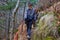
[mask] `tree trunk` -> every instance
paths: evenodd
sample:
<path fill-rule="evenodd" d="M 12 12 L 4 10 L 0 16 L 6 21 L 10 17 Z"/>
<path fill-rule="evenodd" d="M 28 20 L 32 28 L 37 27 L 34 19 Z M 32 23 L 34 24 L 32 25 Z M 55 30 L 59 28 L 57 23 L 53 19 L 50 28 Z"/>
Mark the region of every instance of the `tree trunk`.
<path fill-rule="evenodd" d="M 18 0 L 16 6 L 13 11 L 12 14 L 12 26 L 10 30 L 10 40 L 13 40 L 13 35 L 14 37 L 13 32 L 13 31 L 15 24 L 15 15 L 19 7 L 19 0 Z"/>

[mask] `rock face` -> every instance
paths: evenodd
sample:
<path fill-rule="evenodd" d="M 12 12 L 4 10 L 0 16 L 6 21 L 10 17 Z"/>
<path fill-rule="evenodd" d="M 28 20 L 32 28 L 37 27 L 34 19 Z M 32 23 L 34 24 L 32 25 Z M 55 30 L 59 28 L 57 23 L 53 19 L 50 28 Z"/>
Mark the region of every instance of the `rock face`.
<path fill-rule="evenodd" d="M 58 2 L 58 3 L 54 5 L 56 12 L 60 13 L 60 2 Z"/>
<path fill-rule="evenodd" d="M 34 34 L 32 38 L 32 40 L 39 40 L 39 39 L 44 39 L 45 40 L 44 38 L 44 34 L 45 36 L 48 34 L 49 34 L 49 31 L 50 31 L 50 33 L 52 33 L 54 37 L 56 37 L 57 39 L 56 40 L 60 40 L 60 38 L 57 38 L 58 37 L 60 36 L 58 35 L 58 29 L 57 29 L 58 28 L 57 25 L 56 25 L 57 23 L 56 22 L 58 21 L 55 20 L 55 23 L 54 23 L 55 26 L 51 25 L 51 24 L 54 24 L 52 23 L 51 19 L 49 19 L 51 17 L 52 19 L 54 19 L 56 17 L 52 18 L 53 16 L 50 16 L 50 17 L 47 14 L 44 16 L 41 17 L 40 21 L 41 20 L 38 27 L 37 27 L 37 31 L 36 31 L 33 33 Z M 60 2 L 58 2 L 49 8 L 49 9 L 47 9 L 47 10 L 43 11 L 43 13 L 47 11 L 47 12 L 50 12 L 50 11 L 53 12 L 55 14 L 54 12 L 56 12 L 56 14 L 60 13 Z M 49 28 L 49 26 L 46 26 L 46 24 L 49 24 L 50 25 L 50 28 Z M 50 13 L 51 15 L 54 15 L 52 13 Z M 46 20 L 45 19 L 44 17 L 46 17 Z M 60 19 L 59 17 L 58 19 Z M 47 19 L 49 19 L 49 21 Z M 50 20 L 51 22 L 49 22 Z M 47 18 L 47 17 L 49 17 Z M 44 21 L 46 21 L 44 22 Z M 52 29 L 50 30 L 50 29 Z M 48 13 L 49 14 L 49 13 Z M 60 14 L 59 15 L 60 15 Z M 46 16 L 47 16 L 47 17 Z M 46 22 L 47 22 L 47 23 Z M 46 24 L 45 24 L 46 23 Z M 50 23 L 51 23 L 51 24 Z M 55 24 L 56 23 L 56 24 Z M 45 25 L 44 24 L 45 24 Z M 60 26 L 59 27 L 60 27 Z M 46 28 L 46 29 L 45 29 Z M 38 30 L 39 29 L 39 30 Z M 48 31 L 49 30 L 49 31 Z M 42 32 L 41 31 L 42 31 Z M 51 32 L 52 31 L 52 32 Z M 41 33 L 40 33 L 41 32 Z M 45 33 L 44 33 L 45 32 Z M 53 33 L 52 32 L 53 32 Z M 41 34 L 42 33 L 42 34 Z M 46 35 L 45 35 L 46 34 Z M 42 36 L 43 35 L 43 36 Z M 34 38 L 34 39 L 33 39 Z"/>
<path fill-rule="evenodd" d="M 27 29 L 26 24 L 23 23 L 19 26 L 18 30 L 14 36 L 14 40 L 18 40 L 16 39 L 21 40 L 27 40 Z M 18 36 L 17 37 L 17 35 L 18 35 Z"/>
<path fill-rule="evenodd" d="M 59 2 L 60 0 L 39 0 L 38 5 L 38 6 L 43 8 L 44 9 L 48 8 L 49 7 L 55 3 Z"/>

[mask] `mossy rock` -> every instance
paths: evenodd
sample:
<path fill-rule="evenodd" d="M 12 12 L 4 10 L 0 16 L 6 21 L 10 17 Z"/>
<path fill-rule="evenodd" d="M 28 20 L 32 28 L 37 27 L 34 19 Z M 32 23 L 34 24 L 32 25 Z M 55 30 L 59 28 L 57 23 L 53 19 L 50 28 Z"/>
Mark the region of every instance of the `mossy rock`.
<path fill-rule="evenodd" d="M 57 40 L 51 36 L 48 36 L 44 39 L 47 40 Z"/>

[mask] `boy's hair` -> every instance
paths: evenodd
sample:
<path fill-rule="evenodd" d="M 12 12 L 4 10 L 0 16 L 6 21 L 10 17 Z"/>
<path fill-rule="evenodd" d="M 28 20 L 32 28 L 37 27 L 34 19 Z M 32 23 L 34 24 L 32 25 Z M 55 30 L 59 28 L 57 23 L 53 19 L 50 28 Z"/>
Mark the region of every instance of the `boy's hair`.
<path fill-rule="evenodd" d="M 33 4 L 32 3 L 28 3 L 28 6 L 33 6 Z"/>

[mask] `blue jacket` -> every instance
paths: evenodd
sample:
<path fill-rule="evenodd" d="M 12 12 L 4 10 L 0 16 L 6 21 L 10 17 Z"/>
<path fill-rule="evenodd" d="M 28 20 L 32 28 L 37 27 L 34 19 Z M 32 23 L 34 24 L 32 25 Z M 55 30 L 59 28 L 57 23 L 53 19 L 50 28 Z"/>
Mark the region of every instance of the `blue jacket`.
<path fill-rule="evenodd" d="M 37 14 L 34 9 L 28 9 L 25 14 L 24 17 L 24 19 L 29 21 L 32 20 L 36 21 L 37 17 Z"/>

